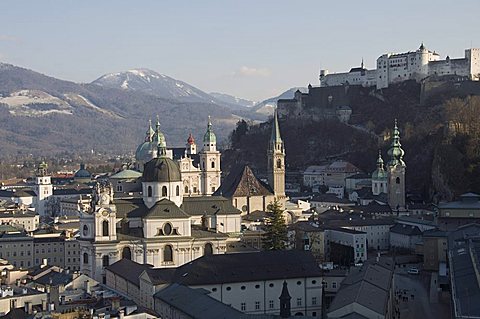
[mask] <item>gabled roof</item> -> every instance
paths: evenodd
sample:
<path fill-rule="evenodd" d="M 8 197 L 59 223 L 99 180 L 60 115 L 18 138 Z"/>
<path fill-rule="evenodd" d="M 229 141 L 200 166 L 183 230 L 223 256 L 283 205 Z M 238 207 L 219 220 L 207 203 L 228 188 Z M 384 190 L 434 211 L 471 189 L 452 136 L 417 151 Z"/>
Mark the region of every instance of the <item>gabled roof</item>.
<path fill-rule="evenodd" d="M 159 201 L 147 211 L 143 218 L 148 219 L 176 218 L 189 218 L 190 216 L 186 213 L 174 203 L 167 199 L 162 199 Z"/>
<path fill-rule="evenodd" d="M 111 176 L 110 175 L 110 179 L 136 179 L 141 177 L 142 175 L 143 174 L 135 170 L 125 169 Z"/>
<path fill-rule="evenodd" d="M 273 192 L 268 185 L 258 179 L 248 165 L 241 165 L 233 168 L 217 190 L 213 195 L 220 196 L 224 196 L 228 198 L 237 197 L 264 196 L 273 195 Z"/>
<path fill-rule="evenodd" d="M 145 270 L 152 268 L 153 266 L 149 264 L 140 264 L 135 262 L 128 259 L 120 259 L 120 260 L 105 268 L 105 269 L 126 280 L 134 284 L 134 285 L 139 286 L 139 277 L 143 272 Z"/>

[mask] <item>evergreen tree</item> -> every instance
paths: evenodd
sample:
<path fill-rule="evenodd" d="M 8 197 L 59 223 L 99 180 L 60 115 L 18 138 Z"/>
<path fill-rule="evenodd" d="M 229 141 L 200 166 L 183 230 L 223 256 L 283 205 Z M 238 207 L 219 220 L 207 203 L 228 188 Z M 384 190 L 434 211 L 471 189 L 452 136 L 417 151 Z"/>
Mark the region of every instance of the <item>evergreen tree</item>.
<path fill-rule="evenodd" d="M 283 211 L 279 202 L 275 199 L 273 203 L 269 204 L 267 210 L 267 215 L 265 221 L 265 228 L 264 226 L 265 233 L 262 238 L 263 246 L 264 250 L 283 250 L 286 248 L 287 236 L 287 227 L 284 219 L 282 215 Z"/>

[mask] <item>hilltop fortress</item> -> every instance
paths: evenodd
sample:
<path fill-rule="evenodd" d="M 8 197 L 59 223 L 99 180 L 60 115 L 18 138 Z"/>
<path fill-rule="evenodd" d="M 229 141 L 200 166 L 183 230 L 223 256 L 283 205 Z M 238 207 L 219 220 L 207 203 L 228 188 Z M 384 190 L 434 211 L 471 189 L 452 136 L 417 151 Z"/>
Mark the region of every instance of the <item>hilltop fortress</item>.
<path fill-rule="evenodd" d="M 434 51 L 429 50 L 422 44 L 416 51 L 403 53 L 392 53 L 384 54 L 377 58 L 376 69 L 368 70 L 364 67 L 362 60 L 361 66 L 353 68 L 348 72 L 329 74 L 328 70 L 321 70 L 319 78 L 321 87 L 348 85 L 360 85 L 366 87 L 376 86 L 377 89 L 387 88 L 391 84 L 402 82 L 408 80 L 413 80 L 420 81 L 428 77 L 435 77 L 449 75 L 454 75 L 465 78 L 469 80 L 476 81 L 480 80 L 480 49 L 476 48 L 465 49 L 465 58 L 459 58 L 451 59 L 448 55 L 445 60 L 440 60 L 439 54 Z"/>

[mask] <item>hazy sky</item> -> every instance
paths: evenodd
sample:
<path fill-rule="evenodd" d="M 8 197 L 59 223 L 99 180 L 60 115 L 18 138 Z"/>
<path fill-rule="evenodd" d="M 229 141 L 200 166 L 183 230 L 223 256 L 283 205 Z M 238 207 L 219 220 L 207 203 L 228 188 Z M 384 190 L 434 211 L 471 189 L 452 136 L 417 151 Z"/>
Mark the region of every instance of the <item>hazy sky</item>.
<path fill-rule="evenodd" d="M 103 74 L 135 68 L 145 67 L 187 82 L 207 92 L 217 91 L 255 100 L 271 97 L 291 87 L 318 83 L 319 68 L 326 68 L 333 72 L 341 72 L 358 65 L 364 56 L 367 68 L 373 68 L 377 57 L 383 53 L 416 50 L 423 40 L 427 47 L 440 53 L 442 58 L 448 54 L 452 57 L 463 56 L 466 47 L 480 47 L 479 23 L 480 0 L 441 0 L 363 1 L 237 0 L 109 1 L 105 0 L 51 1 L 0 0 L 0 61 L 26 67 L 58 78 L 81 82 L 91 82 Z"/>

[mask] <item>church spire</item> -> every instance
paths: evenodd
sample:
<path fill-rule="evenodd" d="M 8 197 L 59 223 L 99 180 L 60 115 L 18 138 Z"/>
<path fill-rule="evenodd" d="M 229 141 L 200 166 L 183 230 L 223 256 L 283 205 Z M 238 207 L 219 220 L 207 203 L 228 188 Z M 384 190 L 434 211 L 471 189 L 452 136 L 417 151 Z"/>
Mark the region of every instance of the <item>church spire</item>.
<path fill-rule="evenodd" d="M 283 318 L 287 318 L 291 317 L 291 297 L 288 290 L 287 284 L 286 280 L 285 282 L 284 280 L 281 294 L 279 298 L 280 300 L 280 317 Z"/>
<path fill-rule="evenodd" d="M 164 134 L 161 132 L 160 127 L 159 116 L 157 115 L 156 129 L 154 135 L 154 140 L 157 144 L 157 157 L 165 157 L 167 156 L 167 152 L 166 141 Z"/>
<path fill-rule="evenodd" d="M 276 108 L 274 111 L 274 116 L 272 129 L 270 142 L 272 146 L 273 145 L 277 143 L 282 143 L 282 139 L 281 139 L 279 126 L 278 121 L 278 112 Z"/>
<path fill-rule="evenodd" d="M 391 166 L 394 166 L 398 164 L 405 166 L 405 164 L 403 160 L 404 151 L 401 147 L 400 138 L 400 133 L 397 125 L 397 121 L 395 118 L 395 123 L 394 128 L 392 132 L 392 140 L 390 148 L 388 151 L 388 155 L 390 156 L 390 160 L 388 164 Z"/>
<path fill-rule="evenodd" d="M 381 155 L 381 150 L 379 150 L 378 154 L 377 163 L 376 161 L 377 165 L 377 169 L 382 170 L 384 170 L 384 162 Z"/>

